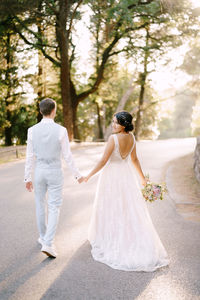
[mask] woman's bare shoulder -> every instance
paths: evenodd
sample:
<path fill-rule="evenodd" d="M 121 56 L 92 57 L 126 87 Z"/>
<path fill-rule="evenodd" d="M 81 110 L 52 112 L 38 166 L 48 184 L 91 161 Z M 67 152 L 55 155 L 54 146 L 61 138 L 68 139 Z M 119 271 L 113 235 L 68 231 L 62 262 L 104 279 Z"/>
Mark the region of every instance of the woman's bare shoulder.
<path fill-rule="evenodd" d="M 108 141 L 114 140 L 114 138 L 115 134 L 110 134 L 110 135 L 107 140 Z"/>

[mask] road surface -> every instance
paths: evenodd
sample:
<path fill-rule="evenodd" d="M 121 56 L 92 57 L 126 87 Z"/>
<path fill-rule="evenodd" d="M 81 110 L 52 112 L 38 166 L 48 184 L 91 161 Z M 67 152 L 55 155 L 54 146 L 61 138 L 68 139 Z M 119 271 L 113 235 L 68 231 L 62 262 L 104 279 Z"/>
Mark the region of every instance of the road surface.
<path fill-rule="evenodd" d="M 29 300 L 45 299 L 86 300 L 134 300 L 195 300 L 200 299 L 200 223 L 186 220 L 177 212 L 173 201 L 168 194 L 163 201 L 147 204 L 154 224 L 170 258 L 170 265 L 151 273 L 139 272 L 129 272 L 114 270 L 105 265 L 93 260 L 90 251 L 90 246 L 87 240 L 87 231 L 90 218 L 98 175 L 94 176 L 87 184 L 77 184 L 68 170 L 65 166 L 64 172 L 65 176 L 64 197 L 56 238 L 56 243 L 59 256 L 54 260 L 46 257 L 40 250 L 40 246 L 37 242 L 38 235 L 36 226 L 35 215 L 34 194 L 26 192 L 23 181 L 24 160 L 8 163 L 0 166 L 0 255 L 1 259 L 0 268 L 0 300 L 10 299 Z M 165 180 L 165 175 L 170 161 L 188 154 L 194 151 L 195 143 L 195 138 L 173 139 L 157 141 L 142 141 L 137 143 L 137 152 L 144 172 L 150 174 L 150 178 L 154 181 L 161 182 Z M 103 151 L 104 146 L 100 145 L 83 146 L 73 149 L 73 155 L 76 162 L 83 174 L 87 173 L 98 159 Z"/>

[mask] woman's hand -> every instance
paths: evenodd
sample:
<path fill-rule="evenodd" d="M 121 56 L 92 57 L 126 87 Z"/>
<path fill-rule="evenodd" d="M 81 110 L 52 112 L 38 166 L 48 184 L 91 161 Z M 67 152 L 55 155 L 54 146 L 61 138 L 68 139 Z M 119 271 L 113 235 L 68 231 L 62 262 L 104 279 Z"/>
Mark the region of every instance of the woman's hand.
<path fill-rule="evenodd" d="M 90 176 L 89 175 L 85 177 L 84 178 L 84 182 L 87 182 L 89 180 Z"/>
<path fill-rule="evenodd" d="M 143 186 L 147 186 L 146 185 L 148 181 L 146 178 L 143 178 L 141 183 Z"/>
<path fill-rule="evenodd" d="M 79 184 L 80 184 L 84 181 L 84 177 L 82 175 L 82 177 L 78 179 Z"/>

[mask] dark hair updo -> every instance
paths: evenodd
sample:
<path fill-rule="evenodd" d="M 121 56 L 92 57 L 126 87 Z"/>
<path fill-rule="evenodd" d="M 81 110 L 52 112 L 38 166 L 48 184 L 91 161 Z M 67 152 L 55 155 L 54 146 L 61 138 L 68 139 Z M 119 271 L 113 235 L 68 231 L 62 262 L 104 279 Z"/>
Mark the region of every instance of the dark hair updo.
<path fill-rule="evenodd" d="M 119 125 L 120 123 L 120 125 L 125 127 L 125 131 L 128 132 L 133 130 L 134 128 L 133 123 L 132 125 L 132 121 L 133 117 L 132 116 L 129 112 L 123 111 L 116 113 L 114 115 L 116 118 Z"/>

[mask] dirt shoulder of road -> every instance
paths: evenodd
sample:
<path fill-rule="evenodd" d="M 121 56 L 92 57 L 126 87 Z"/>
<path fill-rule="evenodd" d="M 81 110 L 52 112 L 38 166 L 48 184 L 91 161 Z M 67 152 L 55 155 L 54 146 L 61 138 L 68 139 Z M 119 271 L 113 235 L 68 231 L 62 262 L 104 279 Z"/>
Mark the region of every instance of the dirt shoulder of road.
<path fill-rule="evenodd" d="M 200 184 L 197 180 L 193 169 L 194 159 L 194 155 L 195 154 L 191 153 L 187 155 L 179 158 L 170 162 L 167 169 L 166 174 L 166 179 L 167 187 L 169 192 L 169 196 L 173 199 L 178 213 L 188 220 L 196 222 L 200 222 Z"/>

